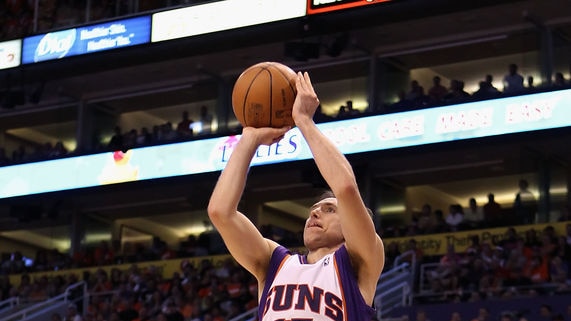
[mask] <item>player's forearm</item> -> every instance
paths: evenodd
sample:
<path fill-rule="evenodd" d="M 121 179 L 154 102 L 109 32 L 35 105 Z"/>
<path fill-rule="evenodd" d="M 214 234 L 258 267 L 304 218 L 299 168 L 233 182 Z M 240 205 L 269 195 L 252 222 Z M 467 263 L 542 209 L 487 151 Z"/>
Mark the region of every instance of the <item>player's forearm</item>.
<path fill-rule="evenodd" d="M 333 143 L 330 139 L 325 136 L 316 126 L 312 119 L 304 119 L 296 123 L 303 135 L 310 148 L 317 166 L 329 186 L 336 195 L 343 192 L 347 188 L 351 188 L 356 185 L 355 180 L 354 173 L 350 164 L 346 158 Z"/>
<path fill-rule="evenodd" d="M 209 215 L 218 215 L 216 216 L 233 215 L 236 211 L 245 187 L 249 166 L 254 154 L 258 147 L 257 143 L 247 137 L 243 136 L 236 146 L 225 168 L 222 172 L 214 189 L 209 203 L 208 210 Z"/>

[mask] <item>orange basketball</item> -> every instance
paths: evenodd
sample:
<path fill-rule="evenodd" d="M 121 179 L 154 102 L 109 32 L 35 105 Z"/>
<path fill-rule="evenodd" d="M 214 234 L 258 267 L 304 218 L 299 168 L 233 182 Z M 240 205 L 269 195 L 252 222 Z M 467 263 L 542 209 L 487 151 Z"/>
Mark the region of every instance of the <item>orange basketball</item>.
<path fill-rule="evenodd" d="M 280 63 L 274 62 L 262 62 L 249 67 L 243 71 L 235 83 L 232 94 L 232 104 L 234 113 L 238 121 L 245 127 L 249 126 L 254 127 L 276 127 L 293 126 L 292 111 L 293 105 L 296 95 L 295 79 L 296 73 L 289 67 Z"/>

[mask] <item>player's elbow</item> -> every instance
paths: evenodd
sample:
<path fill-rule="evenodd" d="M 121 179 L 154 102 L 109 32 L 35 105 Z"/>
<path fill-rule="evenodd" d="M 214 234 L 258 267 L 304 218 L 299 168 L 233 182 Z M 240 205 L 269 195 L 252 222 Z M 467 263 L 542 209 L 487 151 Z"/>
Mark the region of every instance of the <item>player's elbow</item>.
<path fill-rule="evenodd" d="M 359 189 L 357 184 L 355 180 L 353 179 L 346 179 L 341 182 L 333 191 L 336 197 L 339 198 L 352 197 L 356 195 L 359 195 Z"/>
<path fill-rule="evenodd" d="M 225 216 L 225 213 L 228 213 L 228 210 L 223 208 L 225 206 L 221 206 L 213 202 L 208 203 L 207 212 L 210 220 L 212 221 L 214 225 L 217 225 L 217 223 L 222 222 Z"/>

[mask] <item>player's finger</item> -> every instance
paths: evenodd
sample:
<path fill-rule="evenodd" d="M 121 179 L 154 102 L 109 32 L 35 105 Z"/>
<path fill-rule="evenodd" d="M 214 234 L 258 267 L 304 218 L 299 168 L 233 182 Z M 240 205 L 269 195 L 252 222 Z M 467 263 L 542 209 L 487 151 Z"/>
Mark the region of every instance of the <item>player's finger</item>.
<path fill-rule="evenodd" d="M 314 89 L 312 85 L 310 77 L 308 72 L 305 72 L 304 75 L 305 85 L 306 83 L 307 88 L 311 93 L 315 93 Z"/>

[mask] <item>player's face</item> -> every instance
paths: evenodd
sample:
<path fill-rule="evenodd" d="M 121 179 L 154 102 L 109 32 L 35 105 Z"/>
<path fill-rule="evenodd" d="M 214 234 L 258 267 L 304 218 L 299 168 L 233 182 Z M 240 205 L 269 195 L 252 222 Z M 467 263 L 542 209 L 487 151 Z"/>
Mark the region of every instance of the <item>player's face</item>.
<path fill-rule="evenodd" d="M 304 234 L 304 243 L 310 250 L 313 249 L 323 247 L 333 247 L 343 242 L 344 240 L 342 233 L 339 216 L 337 212 L 337 198 L 326 198 L 314 204 L 310 209 L 310 213 L 305 225 Z"/>

